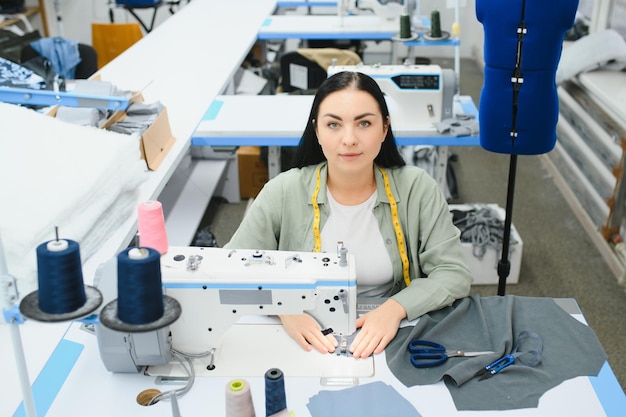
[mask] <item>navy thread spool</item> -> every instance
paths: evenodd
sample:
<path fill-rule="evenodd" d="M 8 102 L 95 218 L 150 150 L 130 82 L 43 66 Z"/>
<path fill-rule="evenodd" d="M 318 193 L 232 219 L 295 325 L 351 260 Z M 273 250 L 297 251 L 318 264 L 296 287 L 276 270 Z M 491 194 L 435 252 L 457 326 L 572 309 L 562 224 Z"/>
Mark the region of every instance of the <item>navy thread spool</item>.
<path fill-rule="evenodd" d="M 82 272 L 79 244 L 75 241 L 62 239 L 63 240 L 53 240 L 41 244 L 36 248 L 38 273 L 38 298 L 39 308 L 42 312 L 50 314 L 65 314 L 78 310 L 86 304 L 86 297 Z"/>
<path fill-rule="evenodd" d="M 430 36 L 433 38 L 441 38 L 442 36 L 441 26 L 440 19 L 440 15 L 439 11 L 435 10 L 431 12 L 431 31 Z"/>
<path fill-rule="evenodd" d="M 146 324 L 160 319 L 164 313 L 163 291 L 162 286 L 160 264 L 160 254 L 157 250 L 150 248 L 134 248 L 123 250 L 118 256 L 118 283 L 117 318 L 125 323 L 136 325 Z"/>
<path fill-rule="evenodd" d="M 412 34 L 411 31 L 411 25 L 410 18 L 408 14 L 402 14 L 400 17 L 400 30 L 399 37 L 403 39 L 405 39 L 410 38 Z"/>
<path fill-rule="evenodd" d="M 266 408 L 266 416 L 269 417 L 287 408 L 286 401 L 284 383 L 284 375 L 280 369 L 272 368 L 265 373 L 265 386 Z"/>

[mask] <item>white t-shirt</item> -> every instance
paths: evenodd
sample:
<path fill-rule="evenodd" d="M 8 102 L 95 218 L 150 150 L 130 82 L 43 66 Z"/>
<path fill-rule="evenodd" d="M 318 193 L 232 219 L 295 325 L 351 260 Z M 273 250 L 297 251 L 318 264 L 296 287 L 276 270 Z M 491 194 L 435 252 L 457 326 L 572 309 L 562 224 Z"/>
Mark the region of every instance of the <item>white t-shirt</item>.
<path fill-rule="evenodd" d="M 335 253 L 337 249 L 337 242 L 341 241 L 348 251 L 356 257 L 357 292 L 359 296 L 378 296 L 385 295 L 392 286 L 393 282 L 393 272 L 391 260 L 387 250 L 376 219 L 373 213 L 373 209 L 376 203 L 376 192 L 367 200 L 361 204 L 346 206 L 337 202 L 328 190 L 329 217 L 321 232 L 322 252 Z"/>

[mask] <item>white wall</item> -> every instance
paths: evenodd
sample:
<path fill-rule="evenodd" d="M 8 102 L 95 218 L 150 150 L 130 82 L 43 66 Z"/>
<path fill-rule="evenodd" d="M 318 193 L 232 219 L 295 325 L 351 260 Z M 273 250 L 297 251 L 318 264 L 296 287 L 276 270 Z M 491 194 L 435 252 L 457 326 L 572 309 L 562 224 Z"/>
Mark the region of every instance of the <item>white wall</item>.
<path fill-rule="evenodd" d="M 57 23 L 57 18 L 54 0 L 44 0 L 45 5 L 49 32 L 49 36 L 60 36 L 62 31 L 65 38 L 77 40 L 82 43 L 91 44 L 91 22 L 109 22 L 109 13 L 108 0 L 57 0 L 60 9 L 61 23 Z M 114 8 L 114 15 L 115 22 L 135 22 L 136 20 L 126 11 L 119 8 Z M 155 26 L 162 22 L 171 15 L 167 7 L 161 7 L 157 13 L 157 18 Z M 149 24 L 152 14 L 152 9 L 145 10 L 137 10 L 137 14 L 141 16 L 143 21 Z M 41 30 L 41 24 L 39 18 L 32 18 L 33 26 Z M 38 5 L 38 0 L 26 0 L 26 5 Z"/>

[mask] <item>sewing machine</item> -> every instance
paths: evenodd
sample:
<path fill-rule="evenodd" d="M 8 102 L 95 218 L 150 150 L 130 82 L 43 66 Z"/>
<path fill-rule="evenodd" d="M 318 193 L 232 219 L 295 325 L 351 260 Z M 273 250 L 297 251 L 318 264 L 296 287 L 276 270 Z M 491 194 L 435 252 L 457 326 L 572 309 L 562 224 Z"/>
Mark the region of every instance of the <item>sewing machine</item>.
<path fill-rule="evenodd" d="M 171 349 L 188 354 L 207 357 L 203 368 L 212 368 L 224 335 L 243 316 L 267 316 L 308 313 L 316 319 L 320 325 L 338 338 L 340 351 L 346 353 L 348 338 L 356 329 L 356 288 L 355 259 L 339 244 L 337 254 L 298 252 L 244 250 L 195 247 L 171 247 L 161 258 L 162 281 L 166 294 L 176 299 L 183 309 L 179 319 L 167 328 L 143 333 L 128 333 L 112 330 L 100 325 L 95 327 L 101 358 L 107 369 L 113 372 L 137 372 L 145 366 L 167 365 L 172 359 Z M 97 285 L 106 301 L 116 298 L 117 267 L 115 259 L 101 267 L 97 275 Z M 246 344 L 264 342 L 246 340 Z M 298 351 L 305 351 L 298 346 Z"/>
<path fill-rule="evenodd" d="M 408 124 L 412 126 L 424 126 L 425 130 L 434 129 L 434 123 L 453 116 L 453 100 L 456 90 L 456 78 L 453 70 L 443 69 L 437 65 L 382 65 L 378 64 L 370 65 L 361 64 L 348 66 L 330 65 L 327 71 L 329 77 L 341 71 L 357 71 L 368 75 L 375 79 L 386 97 L 392 119 L 392 125 L 401 126 Z"/>

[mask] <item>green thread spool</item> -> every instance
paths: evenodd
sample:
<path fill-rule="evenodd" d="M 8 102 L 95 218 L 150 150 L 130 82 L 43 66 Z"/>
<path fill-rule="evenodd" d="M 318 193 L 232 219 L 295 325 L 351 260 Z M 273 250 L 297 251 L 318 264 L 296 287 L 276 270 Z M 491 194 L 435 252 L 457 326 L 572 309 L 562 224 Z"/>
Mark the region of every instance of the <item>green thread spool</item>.
<path fill-rule="evenodd" d="M 400 28 L 399 37 L 403 39 L 405 39 L 410 38 L 412 34 L 411 31 L 411 27 L 410 16 L 407 14 L 402 14 L 400 17 Z"/>
<path fill-rule="evenodd" d="M 431 31 L 430 36 L 433 38 L 441 38 L 442 36 L 441 28 L 440 17 L 439 11 L 435 10 L 431 12 Z"/>

